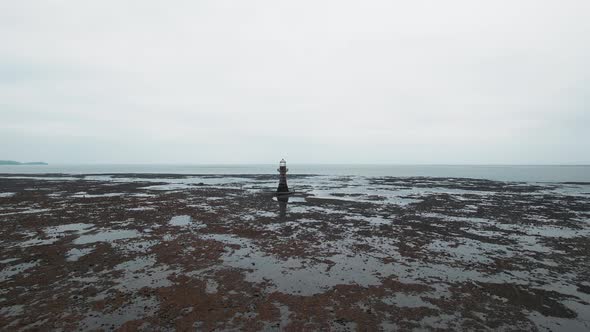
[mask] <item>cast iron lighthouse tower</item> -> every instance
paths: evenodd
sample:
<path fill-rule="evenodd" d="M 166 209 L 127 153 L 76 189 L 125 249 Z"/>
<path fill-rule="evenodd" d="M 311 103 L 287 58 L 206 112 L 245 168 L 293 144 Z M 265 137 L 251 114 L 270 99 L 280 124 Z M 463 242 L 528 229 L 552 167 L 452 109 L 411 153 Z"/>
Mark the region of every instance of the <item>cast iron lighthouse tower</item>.
<path fill-rule="evenodd" d="M 278 193 L 288 193 L 289 191 L 287 183 L 287 174 L 288 170 L 286 166 L 286 162 L 283 158 L 280 162 L 280 166 L 277 170 L 279 173 L 279 184 L 277 190 Z"/>

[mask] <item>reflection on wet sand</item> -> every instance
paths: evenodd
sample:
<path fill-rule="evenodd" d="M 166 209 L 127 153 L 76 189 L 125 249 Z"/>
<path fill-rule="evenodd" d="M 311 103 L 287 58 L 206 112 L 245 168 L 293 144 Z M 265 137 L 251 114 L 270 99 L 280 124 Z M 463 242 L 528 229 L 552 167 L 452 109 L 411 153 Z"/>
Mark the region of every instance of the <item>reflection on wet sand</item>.
<path fill-rule="evenodd" d="M 281 221 L 285 221 L 287 212 L 287 208 L 289 200 L 289 196 L 287 195 L 280 195 L 276 197 L 279 205 L 279 217 Z"/>

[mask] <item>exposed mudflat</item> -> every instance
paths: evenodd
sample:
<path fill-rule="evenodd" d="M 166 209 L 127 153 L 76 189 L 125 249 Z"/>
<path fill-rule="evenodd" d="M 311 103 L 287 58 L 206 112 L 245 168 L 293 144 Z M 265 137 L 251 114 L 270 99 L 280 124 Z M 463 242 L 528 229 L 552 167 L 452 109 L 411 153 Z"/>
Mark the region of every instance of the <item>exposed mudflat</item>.
<path fill-rule="evenodd" d="M 340 177 L 303 175 L 289 177 L 290 186 L 299 192 L 284 203 L 268 193 L 276 187 L 276 176 L 248 175 L 203 176 L 166 174 L 20 175 L 0 174 L 0 330 L 264 330 L 494 330 L 590 331 L 590 183 L 521 183 L 449 178 Z"/>

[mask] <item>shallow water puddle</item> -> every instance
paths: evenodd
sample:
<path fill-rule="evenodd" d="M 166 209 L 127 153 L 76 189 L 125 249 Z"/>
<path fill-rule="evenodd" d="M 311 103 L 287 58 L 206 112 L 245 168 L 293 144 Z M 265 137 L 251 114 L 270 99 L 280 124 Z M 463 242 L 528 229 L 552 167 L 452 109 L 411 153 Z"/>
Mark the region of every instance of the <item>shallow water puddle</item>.
<path fill-rule="evenodd" d="M 39 265 L 39 261 L 32 261 L 30 262 L 25 262 L 17 264 L 10 265 L 5 267 L 1 270 L 0 271 L 0 281 L 5 281 L 9 279 L 14 276 L 26 271 L 34 267 Z"/>
<path fill-rule="evenodd" d="M 69 232 L 84 233 L 90 231 L 90 229 L 94 227 L 94 224 L 80 223 L 72 223 L 74 224 L 69 224 L 54 226 L 52 226 L 45 228 L 45 233 L 49 236 L 54 237 L 63 235 L 65 233 Z"/>
<path fill-rule="evenodd" d="M 30 208 L 32 209 L 27 209 L 14 212 L 6 213 L 1 213 L 0 216 L 16 215 L 23 214 L 34 214 L 48 212 L 53 210 L 51 209 L 42 209 Z"/>
<path fill-rule="evenodd" d="M 182 215 L 178 216 L 173 216 L 169 222 L 170 225 L 175 226 L 187 226 L 192 224 L 192 217 L 187 215 Z"/>
<path fill-rule="evenodd" d="M 331 287 L 342 284 L 379 285 L 382 278 L 394 274 L 396 267 L 392 264 L 384 264 L 377 258 L 365 255 L 359 255 L 350 253 L 333 255 L 321 261 L 314 260 L 307 258 L 295 258 L 281 259 L 265 253 L 251 240 L 220 234 L 212 234 L 205 237 L 229 244 L 238 244 L 240 248 L 226 253 L 223 257 L 224 264 L 233 267 L 246 269 L 246 280 L 253 282 L 260 282 L 269 281 L 273 283 L 276 290 L 287 294 L 310 295 L 327 292 Z"/>
<path fill-rule="evenodd" d="M 124 273 L 122 277 L 115 280 L 117 284 L 115 288 L 125 291 L 136 291 L 144 287 L 154 288 L 161 287 L 166 287 L 172 285 L 172 282 L 167 278 L 171 275 L 180 271 L 170 269 L 168 265 L 162 264 L 158 265 L 155 256 L 150 256 L 144 257 L 140 257 L 120 264 L 114 267 L 114 270 L 122 270 Z"/>
<path fill-rule="evenodd" d="M 118 240 L 140 237 L 141 233 L 135 230 L 112 230 L 104 230 L 94 234 L 88 234 L 82 235 L 75 240 L 74 239 L 74 244 L 85 244 L 99 242 L 112 242 Z"/>
<path fill-rule="evenodd" d="M 66 254 L 66 260 L 70 262 L 74 262 L 79 260 L 81 257 L 86 255 L 90 253 L 95 249 L 93 248 L 83 248 L 77 249 L 79 248 L 74 248 L 69 250 Z"/>
<path fill-rule="evenodd" d="M 157 207 L 147 206 L 141 206 L 143 207 L 129 208 L 128 211 L 146 211 L 155 210 L 156 208 Z"/>
<path fill-rule="evenodd" d="M 89 194 L 85 192 L 80 192 L 71 196 L 71 197 L 76 198 L 94 198 L 107 197 L 105 198 L 112 197 L 116 197 L 123 196 L 126 194 L 124 193 L 115 193 L 95 194 Z"/>

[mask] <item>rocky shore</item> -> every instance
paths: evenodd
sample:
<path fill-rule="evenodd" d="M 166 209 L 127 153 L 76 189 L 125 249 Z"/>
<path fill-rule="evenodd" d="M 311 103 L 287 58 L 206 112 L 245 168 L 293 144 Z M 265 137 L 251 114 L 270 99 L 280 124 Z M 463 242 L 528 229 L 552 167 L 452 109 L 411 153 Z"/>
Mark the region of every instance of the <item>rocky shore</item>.
<path fill-rule="evenodd" d="M 269 192 L 276 188 L 276 177 L 267 175 L 200 175 L 150 174 L 24 175 L 0 174 L 0 330 L 195 330 L 450 330 L 590 331 L 590 183 L 523 183 L 454 178 L 413 178 L 294 175 L 288 180 L 298 193 L 286 201 L 278 200 Z"/>

